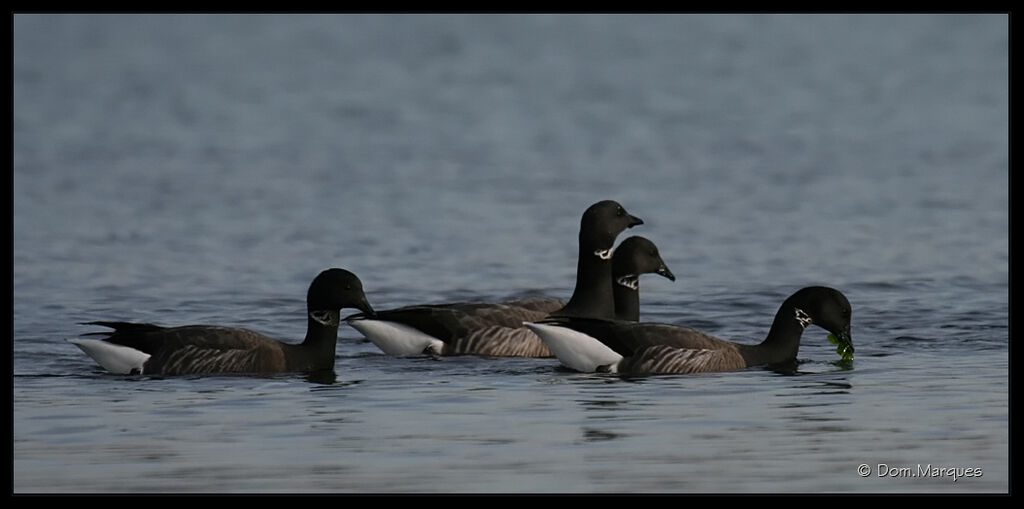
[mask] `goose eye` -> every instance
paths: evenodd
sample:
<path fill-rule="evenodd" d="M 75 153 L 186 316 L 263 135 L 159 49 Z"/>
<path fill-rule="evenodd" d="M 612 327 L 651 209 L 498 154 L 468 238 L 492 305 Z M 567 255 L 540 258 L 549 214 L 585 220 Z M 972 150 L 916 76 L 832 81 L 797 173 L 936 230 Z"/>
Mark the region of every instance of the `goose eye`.
<path fill-rule="evenodd" d="M 619 207 L 616 212 L 617 216 L 621 216 L 625 214 L 625 212 L 623 208 Z"/>

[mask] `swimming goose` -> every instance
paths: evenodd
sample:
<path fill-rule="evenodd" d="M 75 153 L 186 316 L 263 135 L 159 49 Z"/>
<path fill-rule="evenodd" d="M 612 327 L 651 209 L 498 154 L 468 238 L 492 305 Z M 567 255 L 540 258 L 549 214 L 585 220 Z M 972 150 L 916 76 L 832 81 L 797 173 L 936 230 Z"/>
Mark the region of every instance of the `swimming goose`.
<path fill-rule="evenodd" d="M 501 357 L 551 357 L 551 353 L 535 334 L 523 327 L 523 323 L 543 319 L 553 312 L 611 318 L 615 316 L 611 274 L 612 249 L 617 235 L 629 227 L 644 224 L 642 220 L 631 215 L 616 201 L 606 200 L 594 204 L 585 211 L 581 220 L 576 287 L 570 301 L 563 305 L 561 301 L 543 298 L 533 299 L 528 306 L 517 300 L 500 303 L 457 303 L 411 306 L 377 312 L 372 316 L 359 314 L 348 317 L 346 321 L 387 354 L 397 356 L 428 354 L 435 355 L 453 355 L 468 354 Z"/>
<path fill-rule="evenodd" d="M 307 293 L 307 333 L 302 344 L 287 344 L 246 329 L 204 325 L 165 327 L 143 323 L 97 321 L 88 323 L 107 327 L 114 331 L 90 333 L 86 335 L 106 335 L 103 339 L 69 339 L 107 370 L 119 374 L 161 374 L 166 375 L 234 373 L 309 372 L 333 370 L 341 308 L 355 308 L 371 314 L 373 310 L 364 294 L 360 280 L 349 271 L 333 268 L 321 272 L 312 282 Z"/>
<path fill-rule="evenodd" d="M 539 323 L 526 323 L 527 327 L 541 337 L 564 365 L 581 372 L 602 371 L 631 374 L 682 373 L 728 371 L 763 365 L 777 365 L 795 361 L 802 333 L 808 325 L 815 324 L 829 331 L 840 347 L 836 350 L 845 358 L 851 358 L 854 351 L 850 334 L 851 305 L 840 291 L 827 287 L 813 286 L 801 289 L 785 300 L 776 315 L 766 339 L 759 344 L 740 344 L 723 340 L 690 328 L 660 323 L 640 323 L 610 320 L 552 317 Z"/>

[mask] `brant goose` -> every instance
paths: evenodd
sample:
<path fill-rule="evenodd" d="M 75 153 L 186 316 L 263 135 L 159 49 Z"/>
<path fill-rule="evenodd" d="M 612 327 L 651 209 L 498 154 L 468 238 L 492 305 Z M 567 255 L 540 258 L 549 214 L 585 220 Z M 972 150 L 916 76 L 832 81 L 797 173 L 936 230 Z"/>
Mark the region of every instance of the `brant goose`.
<path fill-rule="evenodd" d="M 844 360 L 852 360 L 854 350 L 850 333 L 851 305 L 840 291 L 828 287 L 814 286 L 801 289 L 785 300 L 778 311 L 766 339 L 757 345 L 732 343 L 690 328 L 660 323 L 645 323 L 570 317 L 552 317 L 537 323 L 526 323 L 527 327 L 541 337 L 564 366 L 583 372 L 607 372 L 631 374 L 683 373 L 727 371 L 763 365 L 782 365 L 795 361 L 803 331 L 811 323 L 830 331 L 829 339 L 838 345 L 837 350 Z"/>
<path fill-rule="evenodd" d="M 69 339 L 107 370 L 119 374 L 155 374 L 172 375 L 228 373 L 313 372 L 333 369 L 341 308 L 355 308 L 372 315 L 373 310 L 366 298 L 360 280 L 349 271 L 333 268 L 321 272 L 310 285 L 307 295 L 308 327 L 304 341 L 300 344 L 287 344 L 246 329 L 204 325 L 165 327 L 143 323 L 97 321 L 88 323 L 107 327 L 114 331 L 90 333 L 86 335 L 106 335 L 103 339 Z"/>
<path fill-rule="evenodd" d="M 613 245 L 618 234 L 630 227 L 643 224 L 642 220 L 631 215 L 616 201 L 606 200 L 594 204 L 585 211 L 581 220 L 576 287 L 570 301 L 564 305 L 556 299 L 539 298 L 498 303 L 457 303 L 430 305 L 416 305 L 378 312 L 373 315 L 357 314 L 346 318 L 346 322 L 389 355 L 404 356 L 427 354 L 438 356 L 467 354 L 500 357 L 551 357 L 552 353 L 534 333 L 524 327 L 522 323 L 540 320 L 552 314 L 606 318 L 616 317 L 611 272 Z M 643 260 L 648 264 L 632 271 L 638 273 L 654 270 L 674 280 L 654 248 L 653 254 L 658 263 Z M 649 250 L 635 256 L 642 259 L 651 255 Z M 633 242 L 640 247 L 646 247 L 640 242 Z"/>
<path fill-rule="evenodd" d="M 632 236 L 623 241 L 615 250 L 612 261 L 613 297 L 615 312 L 615 319 L 635 322 L 639 320 L 639 276 L 646 273 L 655 273 L 675 282 L 675 277 L 662 260 L 657 247 L 652 241 L 640 236 Z"/>

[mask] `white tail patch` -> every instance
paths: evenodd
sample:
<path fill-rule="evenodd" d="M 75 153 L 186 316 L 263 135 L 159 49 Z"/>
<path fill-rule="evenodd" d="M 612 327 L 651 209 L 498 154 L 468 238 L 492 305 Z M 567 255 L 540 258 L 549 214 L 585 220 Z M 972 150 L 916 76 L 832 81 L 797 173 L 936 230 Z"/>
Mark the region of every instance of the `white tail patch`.
<path fill-rule="evenodd" d="M 75 344 L 105 369 L 115 374 L 130 374 L 134 373 L 143 374 L 144 363 L 149 359 L 150 355 L 136 349 L 99 340 L 91 339 L 68 339 L 70 343 Z"/>
<path fill-rule="evenodd" d="M 604 371 L 610 371 L 609 367 L 614 368 L 623 357 L 591 336 L 579 332 L 569 328 L 553 325 L 524 322 L 524 325 L 538 335 L 563 365 L 572 369 L 583 372 L 596 372 L 600 367 Z"/>
<path fill-rule="evenodd" d="M 442 341 L 432 336 L 426 334 L 410 326 L 396 322 L 365 319 L 351 319 L 347 323 L 360 332 L 386 354 L 396 356 L 412 356 L 424 354 L 428 349 L 436 354 L 440 354 L 443 350 L 444 345 Z"/>

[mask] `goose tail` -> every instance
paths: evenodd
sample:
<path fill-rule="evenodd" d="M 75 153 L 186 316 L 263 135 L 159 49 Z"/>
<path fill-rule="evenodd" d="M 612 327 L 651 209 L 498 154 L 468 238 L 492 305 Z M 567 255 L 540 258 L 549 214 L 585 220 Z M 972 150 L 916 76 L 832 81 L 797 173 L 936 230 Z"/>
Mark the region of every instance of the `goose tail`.
<path fill-rule="evenodd" d="M 539 336 L 561 363 L 567 367 L 582 372 L 595 372 L 601 370 L 609 370 L 621 360 L 622 356 L 596 339 L 590 336 L 567 327 L 531 322 L 524 322 L 525 326 Z"/>
<path fill-rule="evenodd" d="M 150 355 L 136 349 L 95 339 L 69 339 L 67 341 L 77 346 L 105 369 L 115 374 L 142 374 L 145 362 L 149 359 Z"/>

